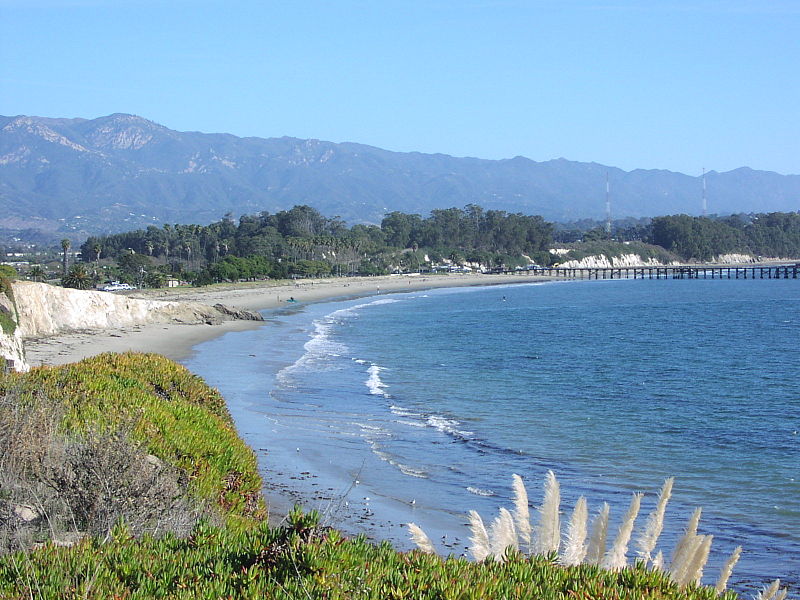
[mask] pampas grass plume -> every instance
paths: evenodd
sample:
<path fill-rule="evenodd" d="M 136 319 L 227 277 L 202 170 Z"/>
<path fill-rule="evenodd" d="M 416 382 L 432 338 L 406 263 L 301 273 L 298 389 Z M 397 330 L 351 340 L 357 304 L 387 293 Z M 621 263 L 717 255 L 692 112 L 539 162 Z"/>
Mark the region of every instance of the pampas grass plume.
<path fill-rule="evenodd" d="M 585 560 L 586 564 L 598 565 L 605 553 L 610 511 L 610 507 L 608 503 L 604 502 L 602 507 L 598 514 L 593 521 L 592 532 Z"/>
<path fill-rule="evenodd" d="M 755 600 L 777 600 L 777 596 L 780 585 L 780 579 L 777 579 L 770 584 L 770 585 L 761 590 L 755 598 Z"/>
<path fill-rule="evenodd" d="M 738 561 L 741 555 L 742 547 L 738 546 L 734 550 L 721 569 L 720 575 L 715 586 L 716 594 L 721 594 L 726 588 L 728 580 L 729 579 L 734 567 Z"/>
<path fill-rule="evenodd" d="M 704 568 L 708 560 L 713 539 L 713 535 L 707 535 L 703 536 L 698 536 L 701 540 L 695 553 L 688 565 L 685 579 L 687 584 L 693 582 L 699 584 L 702 578 Z"/>
<path fill-rule="evenodd" d="M 512 474 L 515 510 L 514 511 L 514 518 L 518 534 L 525 548 L 530 552 L 531 548 L 531 530 L 528 495 L 522 479 L 518 474 Z"/>
<path fill-rule="evenodd" d="M 697 530 L 700 518 L 702 513 L 702 509 L 698 507 L 695 510 L 689 520 L 685 532 L 674 549 L 670 567 L 671 572 L 675 572 L 677 566 L 683 561 L 686 547 L 696 535 Z"/>
<path fill-rule="evenodd" d="M 644 532 L 638 540 L 638 554 L 644 561 L 650 561 L 653 550 L 663 529 L 663 523 L 667 504 L 671 495 L 674 482 L 674 476 L 666 479 L 660 491 L 656 507 L 648 518 Z"/>
<path fill-rule="evenodd" d="M 653 559 L 651 565 L 654 570 L 663 570 L 664 566 L 664 558 L 663 553 L 660 549 Z"/>
<path fill-rule="evenodd" d="M 564 566 L 572 566 L 581 564 L 585 557 L 587 552 L 586 540 L 587 534 L 588 509 L 586 500 L 582 495 L 576 503 L 568 526 L 567 537 L 561 561 Z"/>
<path fill-rule="evenodd" d="M 431 541 L 422 529 L 414 523 L 408 523 L 407 526 L 412 540 L 419 550 L 428 554 L 437 554 Z"/>
<path fill-rule="evenodd" d="M 681 586 L 685 586 L 691 581 L 690 570 L 695 555 L 699 550 L 703 541 L 703 536 L 694 535 L 686 539 L 678 560 L 674 560 L 670 569 L 670 576 L 677 585 Z"/>
<path fill-rule="evenodd" d="M 504 508 L 500 508 L 499 514 L 492 523 L 489 534 L 491 553 L 497 561 L 503 561 L 506 550 L 510 547 L 514 549 L 518 549 L 517 536 L 514 525 L 514 520 L 510 512 Z"/>
<path fill-rule="evenodd" d="M 544 490 L 544 497 L 540 511 L 540 521 L 537 538 L 537 553 L 542 554 L 546 554 L 554 551 L 557 552 L 560 545 L 560 519 L 559 515 L 560 499 L 560 487 L 555 475 L 551 469 L 547 472 Z"/>
<path fill-rule="evenodd" d="M 623 519 L 614 543 L 611 549 L 604 558 L 601 564 L 602 567 L 612 570 L 618 570 L 627 566 L 627 548 L 640 507 L 642 494 L 638 493 L 634 493 L 628 510 Z"/>
<path fill-rule="evenodd" d="M 471 544 L 470 551 L 473 557 L 477 562 L 481 562 L 491 553 L 491 549 L 488 536 L 483 522 L 479 514 L 473 510 L 469 510 L 469 516 L 471 536 L 470 539 Z"/>

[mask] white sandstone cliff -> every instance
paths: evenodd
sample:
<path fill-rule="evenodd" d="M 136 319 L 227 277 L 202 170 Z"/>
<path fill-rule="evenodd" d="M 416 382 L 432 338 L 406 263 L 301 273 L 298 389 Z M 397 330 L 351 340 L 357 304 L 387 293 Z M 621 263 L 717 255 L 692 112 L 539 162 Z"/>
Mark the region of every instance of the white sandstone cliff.
<path fill-rule="evenodd" d="M 24 339 L 50 336 L 68 332 L 96 329 L 114 328 L 155 323 L 217 323 L 225 320 L 238 319 L 261 320 L 260 315 L 246 311 L 231 310 L 221 305 L 211 306 L 195 302 L 136 299 L 107 292 L 77 290 L 52 286 L 47 284 L 15 280 L 12 285 L 16 309 L 4 295 L 0 295 L 16 314 L 17 327 L 13 335 L 6 335 L 0 332 L 0 355 L 14 362 L 12 366 L 17 370 L 27 370 L 22 343 Z"/>
<path fill-rule="evenodd" d="M 610 258 L 604 255 L 598 255 L 588 256 L 582 259 L 566 261 L 557 266 L 567 268 L 618 268 L 646 266 L 665 266 L 663 263 L 654 258 L 644 259 L 639 254 L 625 254 L 620 256 Z"/>

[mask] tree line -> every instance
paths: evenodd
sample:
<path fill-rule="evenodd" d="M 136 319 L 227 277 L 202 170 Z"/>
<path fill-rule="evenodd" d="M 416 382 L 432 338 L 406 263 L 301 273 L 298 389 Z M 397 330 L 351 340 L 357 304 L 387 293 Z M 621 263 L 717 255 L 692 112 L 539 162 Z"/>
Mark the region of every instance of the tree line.
<path fill-rule="evenodd" d="M 690 217 L 686 215 L 667 216 L 654 218 L 649 227 L 649 243 L 661 246 L 686 260 L 708 261 L 719 255 L 731 253 L 743 253 L 766 257 L 800 257 L 800 213 L 769 213 L 750 215 L 734 215 L 720 218 Z"/>
<path fill-rule="evenodd" d="M 610 235 L 601 223 L 589 220 L 560 227 L 540 217 L 480 208 L 472 203 L 464 208 L 435 209 L 426 217 L 394 211 L 386 215 L 380 225 L 357 224 L 349 227 L 338 217 L 327 218 L 310 206 L 302 205 L 273 214 L 266 212 L 241 216 L 236 222 L 230 214 L 210 225 L 167 225 L 111 235 L 90 237 L 80 246 L 84 279 L 97 278 L 97 268 L 103 260 L 103 271 L 125 281 L 158 287 L 168 275 L 202 284 L 230 280 L 354 274 L 364 275 L 427 270 L 438 264 L 479 264 L 489 268 L 512 268 L 533 262 L 546 266 L 556 259 L 547 252 L 554 242 L 609 242 L 641 241 L 661 247 L 685 261 L 705 261 L 726 253 L 747 253 L 757 256 L 800 257 L 800 213 L 778 213 L 708 217 L 677 215 L 615 222 Z"/>
<path fill-rule="evenodd" d="M 395 212 L 388 214 L 379 226 L 359 224 L 349 227 L 338 217 L 327 218 L 310 206 L 303 205 L 273 214 L 242 215 L 236 223 L 231 215 L 208 225 L 167 225 L 111 235 L 89 237 L 80 248 L 84 263 L 98 263 L 103 259 L 113 259 L 121 269 L 120 277 L 129 279 L 160 266 L 161 272 L 189 277 L 198 283 L 267 277 L 314 276 L 333 274 L 382 274 L 398 270 L 424 270 L 441 261 L 456 263 L 475 262 L 495 266 L 526 264 L 529 257 L 547 262 L 547 248 L 552 242 L 552 225 L 539 217 L 483 209 L 475 205 L 460 209 L 433 210 L 429 217 Z"/>

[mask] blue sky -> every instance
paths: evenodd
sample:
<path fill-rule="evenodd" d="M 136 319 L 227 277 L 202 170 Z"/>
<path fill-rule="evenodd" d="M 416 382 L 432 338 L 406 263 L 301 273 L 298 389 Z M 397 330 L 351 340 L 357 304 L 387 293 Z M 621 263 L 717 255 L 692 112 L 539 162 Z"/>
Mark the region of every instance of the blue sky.
<path fill-rule="evenodd" d="M 698 175 L 702 168 L 726 171 L 742 166 L 800 175 L 800 4 L 799 0 L 725 1 L 469 1 L 357 1 L 75 0 L 0 0 L 0 114 L 92 118 L 116 112 L 134 113 L 175 129 L 265 137 L 284 136 L 365 143 L 392 150 L 431 152 L 487 158 L 509 158 L 520 155 L 539 161 L 560 157 L 630 168 L 661 168 Z"/>

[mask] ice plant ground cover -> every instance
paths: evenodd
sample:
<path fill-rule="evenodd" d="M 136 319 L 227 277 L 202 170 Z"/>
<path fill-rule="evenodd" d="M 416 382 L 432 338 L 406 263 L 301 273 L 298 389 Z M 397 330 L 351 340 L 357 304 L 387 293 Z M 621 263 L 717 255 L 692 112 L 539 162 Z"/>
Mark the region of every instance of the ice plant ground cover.
<path fill-rule="evenodd" d="M 628 564 L 628 548 L 641 505 L 642 494 L 635 492 L 610 546 L 609 518 L 610 506 L 604 502 L 591 524 L 591 535 L 589 535 L 589 515 L 586 499 L 582 496 L 576 502 L 563 537 L 560 519 L 560 486 L 553 471 L 548 471 L 545 479 L 543 498 L 538 510 L 538 523 L 534 526 L 531 522 L 528 497 L 522 478 L 516 474 L 512 475 L 514 498 L 514 514 L 502 507 L 488 529 L 477 511 L 469 511 L 471 554 L 477 562 L 503 562 L 522 553 L 531 556 L 551 557 L 555 563 L 568 567 L 590 565 L 612 572 L 620 572 L 627 568 L 643 569 L 655 573 L 662 573 L 679 587 L 684 588 L 700 586 L 711 548 L 713 536 L 697 534 L 702 509 L 696 509 L 690 518 L 683 535 L 677 543 L 667 564 L 663 549 L 653 555 L 663 528 L 666 507 L 672 493 L 674 478 L 666 479 L 659 493 L 655 509 L 651 512 L 643 530 L 636 541 L 637 552 L 632 565 Z M 713 590 L 718 594 L 723 594 L 732 571 L 741 554 L 742 548 L 738 546 L 723 565 Z M 408 526 L 412 540 L 423 553 L 435 554 L 435 547 L 424 531 L 411 522 Z M 776 580 L 757 595 L 759 600 L 782 600 L 788 596 L 788 589 L 780 587 L 780 580 Z"/>

